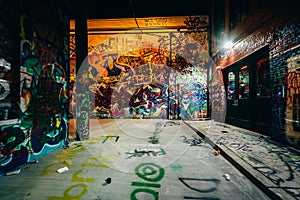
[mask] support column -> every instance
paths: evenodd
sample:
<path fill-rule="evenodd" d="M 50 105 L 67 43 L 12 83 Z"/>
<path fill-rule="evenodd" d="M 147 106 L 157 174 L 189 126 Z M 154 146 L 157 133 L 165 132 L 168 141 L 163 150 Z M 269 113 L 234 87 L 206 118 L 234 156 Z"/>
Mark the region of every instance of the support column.
<path fill-rule="evenodd" d="M 88 53 L 88 47 L 87 24 L 87 0 L 81 0 L 76 2 L 78 6 L 76 10 L 77 10 L 75 21 L 75 42 L 76 48 L 75 46 L 76 52 L 76 79 L 75 84 L 76 90 L 75 94 L 76 104 L 76 141 L 87 140 L 89 139 L 89 94 L 87 78 L 87 71 L 86 60 Z"/>
<path fill-rule="evenodd" d="M 210 57 L 207 69 L 208 69 L 207 74 L 207 83 L 208 83 L 206 87 L 207 89 L 207 94 L 206 92 L 207 98 L 207 114 L 206 112 L 207 118 L 211 118 L 211 111 L 212 107 L 209 96 L 209 91 L 212 87 L 211 88 L 212 80 L 212 73 L 214 65 L 213 59 L 213 50 L 215 46 L 215 22 L 214 24 L 215 20 L 214 11 L 215 7 L 214 6 L 215 0 L 211 0 L 209 12 L 209 26 L 208 30 L 209 38 L 209 48 L 208 52 Z"/>

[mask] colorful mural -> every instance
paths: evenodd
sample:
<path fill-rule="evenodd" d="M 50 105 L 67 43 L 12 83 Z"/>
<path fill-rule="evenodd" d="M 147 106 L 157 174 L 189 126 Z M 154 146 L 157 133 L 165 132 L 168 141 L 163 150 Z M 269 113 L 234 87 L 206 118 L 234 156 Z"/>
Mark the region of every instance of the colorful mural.
<path fill-rule="evenodd" d="M 15 169 L 21 165 L 34 160 L 66 144 L 68 140 L 68 83 L 67 84 L 68 72 L 69 47 L 68 40 L 68 20 L 59 7 L 53 7 L 50 13 L 49 5 L 45 2 L 40 3 L 37 1 L 25 5 L 20 9 L 25 12 L 20 15 L 18 27 L 14 27 L 14 30 L 20 30 L 19 34 L 20 40 L 20 57 L 14 59 L 19 61 L 20 76 L 20 81 L 14 80 L 20 84 L 20 102 L 17 110 L 19 115 L 17 121 L 0 127 L 0 174 Z M 39 18 L 43 15 L 43 21 Z"/>
<path fill-rule="evenodd" d="M 90 112 L 91 117 L 106 118 L 153 118 L 176 119 L 188 119 L 192 120 L 202 118 L 206 118 L 207 110 L 207 65 L 209 57 L 206 49 L 186 33 L 167 31 L 163 31 L 158 29 L 150 33 L 148 32 L 124 33 L 116 35 L 102 42 L 97 46 L 93 46 L 89 48 L 89 54 L 87 60 L 87 66 L 80 66 L 80 70 L 87 72 L 85 82 L 89 85 L 90 93 Z"/>

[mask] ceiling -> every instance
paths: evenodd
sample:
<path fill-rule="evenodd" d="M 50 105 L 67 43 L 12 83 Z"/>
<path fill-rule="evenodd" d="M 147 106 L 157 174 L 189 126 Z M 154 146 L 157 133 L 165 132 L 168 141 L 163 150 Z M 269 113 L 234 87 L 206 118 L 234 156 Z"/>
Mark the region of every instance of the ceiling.
<path fill-rule="evenodd" d="M 90 19 L 127 18 L 159 17 L 166 16 L 178 16 L 201 15 L 208 15 L 210 11 L 210 0 L 186 0 L 182 1 L 166 0 L 153 0 L 149 1 L 145 0 L 108 0 L 104 1 L 98 0 L 83 0 L 79 1 L 69 1 L 69 5 L 71 12 L 71 19 L 75 19 L 78 12 L 82 11 L 84 3 L 86 3 L 87 11 L 87 18 Z"/>

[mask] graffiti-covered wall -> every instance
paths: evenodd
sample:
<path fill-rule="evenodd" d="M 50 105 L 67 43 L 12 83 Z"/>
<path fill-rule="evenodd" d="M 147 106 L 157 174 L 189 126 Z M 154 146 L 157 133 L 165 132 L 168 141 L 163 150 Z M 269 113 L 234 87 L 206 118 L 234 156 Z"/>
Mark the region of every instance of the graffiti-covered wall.
<path fill-rule="evenodd" d="M 299 90 L 300 86 L 299 71 L 299 63 L 300 52 L 299 48 L 300 42 L 300 36 L 299 17 L 284 15 L 274 15 L 269 21 L 258 28 L 255 32 L 244 38 L 231 49 L 227 51 L 225 51 L 223 55 L 219 55 L 216 62 L 220 65 L 226 67 L 261 48 L 269 44 L 270 72 L 270 84 L 272 92 L 272 125 L 271 136 L 274 140 L 291 145 L 296 148 L 300 149 L 299 108 Z"/>
<path fill-rule="evenodd" d="M 152 33 L 131 31 L 115 35 L 95 45 L 89 47 L 88 66 L 80 66 L 80 70 L 85 70 L 88 84 L 90 89 L 90 107 L 92 116 L 101 118 L 105 117 L 120 118 L 152 118 L 175 119 L 193 119 L 206 118 L 207 108 L 207 71 L 209 58 L 207 49 L 188 34 L 178 32 L 162 30 L 158 29 Z M 206 36 L 205 40 L 208 41 Z"/>
<path fill-rule="evenodd" d="M 300 51 L 299 47 L 300 41 L 299 36 L 300 34 L 299 19 L 294 19 L 291 23 L 285 24 L 282 28 L 278 28 L 274 34 L 274 39 L 271 44 L 270 51 L 270 71 L 271 77 L 272 99 L 272 130 L 271 135 L 273 139 L 290 145 L 296 148 L 300 149 L 300 140 L 299 117 L 299 93 L 300 95 L 299 62 Z"/>
<path fill-rule="evenodd" d="M 159 18 L 150 20 L 157 22 L 152 24 L 148 23 L 150 19 L 137 19 L 145 29 L 135 30 L 130 30 L 117 34 L 94 33 L 89 35 L 89 54 L 86 60 L 87 66 L 75 66 L 76 54 L 71 52 L 71 65 L 80 69 L 79 74 L 86 73 L 83 77 L 87 77 L 86 83 L 89 85 L 90 95 L 89 99 L 90 113 L 91 117 L 106 118 L 152 118 L 175 119 L 198 119 L 207 117 L 207 72 L 209 60 L 208 49 L 208 33 L 207 29 L 181 32 L 177 30 L 156 28 L 155 26 L 164 26 L 175 19 L 163 18 L 163 21 Z M 194 17 L 182 18 L 180 23 L 188 25 L 192 28 L 196 24 L 208 25 L 208 16 Z M 75 102 L 71 103 L 73 116 L 76 115 L 75 108 Z M 82 82 L 73 72 L 74 82 Z M 70 41 L 75 45 L 75 38 L 71 33 Z M 101 25 L 100 21 L 97 22 Z"/>
<path fill-rule="evenodd" d="M 0 172 L 3 173 L 7 171 L 12 170 L 23 164 L 34 160 L 64 145 L 67 140 L 68 126 L 68 82 L 69 66 L 68 62 L 69 58 L 68 37 L 69 19 L 65 13 L 65 9 L 62 4 L 57 4 L 52 1 L 32 1 L 21 4 L 18 9 L 17 23 L 12 23 L 15 27 L 9 31 L 14 31 L 18 37 L 13 40 L 3 38 L 7 44 L 17 44 L 14 50 L 17 54 L 18 66 L 11 66 L 19 68 L 19 74 L 9 81 L 18 83 L 19 96 L 14 100 L 18 102 L 14 112 L 18 112 L 17 120 L 0 127 Z M 11 5 L 10 10 L 15 7 Z"/>
<path fill-rule="evenodd" d="M 19 51 L 18 53 L 19 45 L 18 41 L 19 35 L 17 31 L 19 20 L 17 10 L 19 5 L 17 1 L 10 1 L 5 3 L 4 2 L 0 4 L 0 121 L 0 125 L 9 123 L 9 121 L 17 121 L 15 120 L 18 114 L 16 110 L 17 104 L 18 103 L 14 101 L 19 97 L 18 90 L 19 85 L 17 81 L 11 81 L 17 79 L 18 79 L 19 69 Z M 7 6 L 12 6 L 16 9 L 8 9 Z"/>

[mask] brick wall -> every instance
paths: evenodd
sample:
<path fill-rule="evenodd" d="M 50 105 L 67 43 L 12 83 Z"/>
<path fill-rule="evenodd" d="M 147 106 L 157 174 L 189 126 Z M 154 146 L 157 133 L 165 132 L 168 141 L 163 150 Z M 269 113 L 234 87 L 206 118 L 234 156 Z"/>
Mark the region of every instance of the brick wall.
<path fill-rule="evenodd" d="M 260 23 L 258 27 L 253 32 L 239 40 L 232 49 L 221 52 L 214 57 L 216 64 L 224 68 L 231 65 L 239 60 L 251 54 L 255 51 L 269 44 L 270 65 L 272 96 L 272 130 L 271 135 L 273 139 L 288 144 L 297 148 L 300 148 L 300 133 L 298 128 L 299 124 L 299 111 L 297 107 L 299 91 L 296 87 L 300 86 L 300 80 L 299 76 L 300 71 L 289 68 L 289 61 L 297 56 L 297 58 L 293 60 L 294 64 L 299 62 L 297 55 L 300 59 L 300 18 L 290 15 L 292 16 L 274 14 L 262 24 Z M 240 28 L 247 27 L 247 24 L 243 24 Z"/>
<path fill-rule="evenodd" d="M 300 76 L 300 72 L 295 69 L 300 67 L 295 65 L 300 59 L 300 20 L 294 20 L 294 21 L 284 26 L 280 29 L 278 29 L 270 50 L 270 67 L 271 75 L 272 99 L 272 137 L 279 141 L 285 142 L 297 148 L 300 148 L 300 137 L 299 122 L 299 114 L 293 102 L 297 101 L 296 97 L 300 94 L 300 80 L 298 77 Z M 297 115 L 293 117 L 293 113 Z"/>

